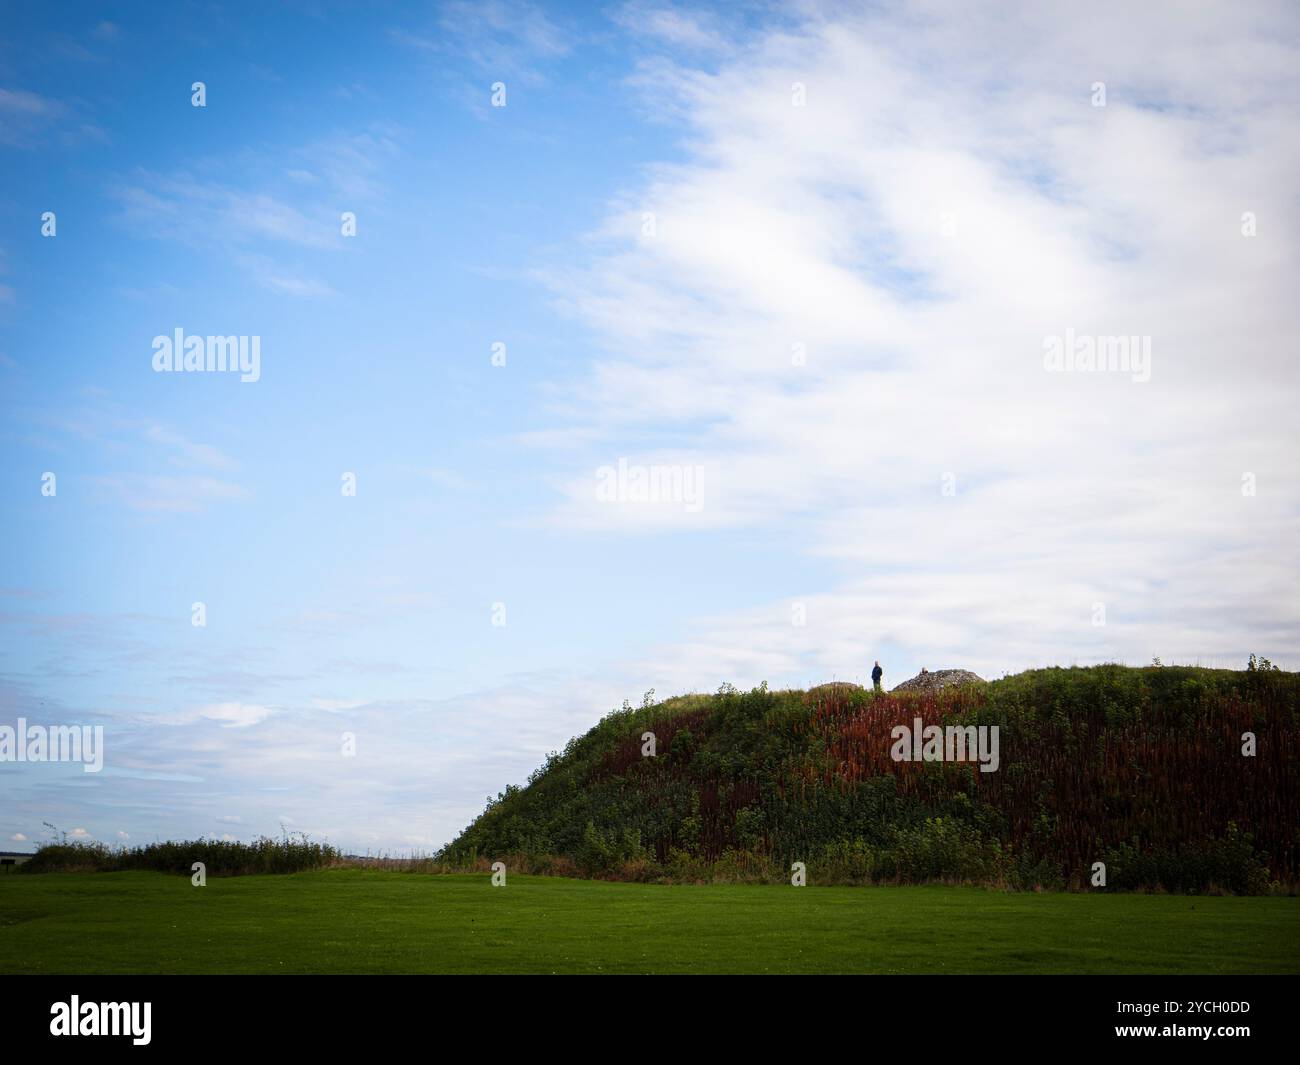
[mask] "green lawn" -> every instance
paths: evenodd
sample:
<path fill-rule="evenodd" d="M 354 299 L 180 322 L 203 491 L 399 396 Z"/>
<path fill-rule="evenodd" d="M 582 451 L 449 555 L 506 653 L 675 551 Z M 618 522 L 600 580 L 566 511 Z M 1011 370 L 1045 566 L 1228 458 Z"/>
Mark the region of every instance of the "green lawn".
<path fill-rule="evenodd" d="M 154 873 L 0 875 L 0 973 L 550 973 L 756 972 L 761 973 L 1217 973 L 1300 972 L 1300 899 L 1001 893 L 965 888 L 923 887 L 842 888 L 747 886 L 655 886 L 512 876 L 505 888 L 491 888 L 488 876 L 435 876 L 359 870 L 335 870 L 291 875 L 209 879 L 207 887 L 193 888 L 188 878 Z"/>

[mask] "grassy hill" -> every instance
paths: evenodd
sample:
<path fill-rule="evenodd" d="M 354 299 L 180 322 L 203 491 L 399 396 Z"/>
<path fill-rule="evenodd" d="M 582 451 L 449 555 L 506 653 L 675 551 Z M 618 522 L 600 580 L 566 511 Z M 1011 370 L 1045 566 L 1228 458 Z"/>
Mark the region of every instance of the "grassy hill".
<path fill-rule="evenodd" d="M 523 787 L 507 787 L 439 857 L 463 869 L 502 859 L 512 871 L 638 880 L 789 882 L 792 862 L 805 862 L 811 884 L 950 882 L 1034 889 L 1092 889 L 1093 864 L 1105 863 L 1106 889 L 1256 894 L 1296 888 L 1300 871 L 1300 674 L 1266 670 L 1101 666 L 1037 671 L 934 693 L 880 694 L 844 686 L 825 686 L 810 692 L 724 689 L 616 710 L 545 762 Z M 919 718 L 924 725 L 998 726 L 1000 765 L 994 773 L 969 763 L 892 760 L 891 730 Z M 1255 734 L 1255 755 L 1242 754 L 1245 733 Z M 654 733 L 655 755 L 645 755 L 645 733 Z"/>

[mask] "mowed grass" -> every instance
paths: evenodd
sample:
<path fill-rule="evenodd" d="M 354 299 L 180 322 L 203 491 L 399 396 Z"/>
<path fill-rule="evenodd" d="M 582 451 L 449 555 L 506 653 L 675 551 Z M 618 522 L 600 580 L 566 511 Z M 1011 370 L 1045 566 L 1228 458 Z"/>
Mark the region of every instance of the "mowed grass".
<path fill-rule="evenodd" d="M 433 876 L 343 868 L 290 875 L 210 878 L 205 888 L 192 887 L 188 878 L 148 872 L 0 876 L 0 973 L 1180 973 L 1300 973 L 1300 899 L 1081 894 L 1010 894 L 970 888 L 924 887 L 855 888 L 638 885 L 510 875 L 507 887 L 493 888 L 485 876 Z"/>

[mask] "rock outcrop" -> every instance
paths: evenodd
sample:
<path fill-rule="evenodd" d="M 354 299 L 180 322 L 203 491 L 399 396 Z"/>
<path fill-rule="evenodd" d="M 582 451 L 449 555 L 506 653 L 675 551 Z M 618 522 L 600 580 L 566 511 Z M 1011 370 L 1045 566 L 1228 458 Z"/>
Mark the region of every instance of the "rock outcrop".
<path fill-rule="evenodd" d="M 969 670 L 959 669 L 949 669 L 933 671 L 923 670 L 915 677 L 901 683 L 890 690 L 894 692 L 904 692 L 915 691 L 926 692 L 937 691 L 946 687 L 971 683 L 986 683 L 983 679 Z"/>

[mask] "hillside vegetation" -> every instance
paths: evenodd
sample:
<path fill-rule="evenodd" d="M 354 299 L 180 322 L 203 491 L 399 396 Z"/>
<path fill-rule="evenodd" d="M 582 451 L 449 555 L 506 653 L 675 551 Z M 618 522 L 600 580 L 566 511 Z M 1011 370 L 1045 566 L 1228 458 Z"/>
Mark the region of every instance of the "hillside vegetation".
<path fill-rule="evenodd" d="M 925 693 L 876 693 L 837 684 L 808 692 L 722 689 L 715 695 L 690 695 L 613 712 L 534 772 L 525 787 L 507 787 L 439 857 L 453 867 L 470 868 L 501 859 L 512 870 L 633 880 L 788 882 L 792 863 L 805 862 L 809 884 L 969 882 L 1019 889 L 1094 889 L 1094 863 L 1105 863 L 1106 889 L 1257 894 L 1296 888 L 1300 866 L 1300 675 L 1263 668 L 1237 671 L 1184 667 L 1111 667 L 1035 670 L 995 681 Z M 918 719 L 927 725 L 999 726 L 1000 765 L 984 773 L 973 763 L 893 761 L 891 729 Z M 645 733 L 654 733 L 656 755 L 643 755 Z M 1256 754 L 1243 755 L 1245 733 L 1255 735 Z"/>
<path fill-rule="evenodd" d="M 160 842 L 130 847 L 112 847 L 96 842 L 69 841 L 65 833 L 61 839 L 42 844 L 30 861 L 16 868 L 23 874 L 94 872 L 117 872 L 143 870 L 190 875 L 195 862 L 202 862 L 206 874 L 221 876 L 292 873 L 325 867 L 342 861 L 339 852 L 327 843 L 313 841 L 301 833 L 278 838 L 263 837 L 250 842 L 208 839 Z"/>

